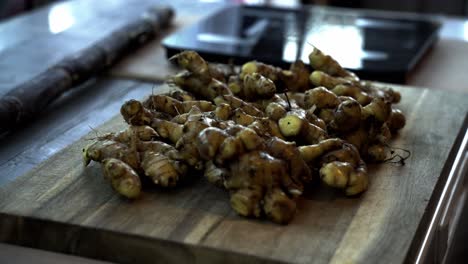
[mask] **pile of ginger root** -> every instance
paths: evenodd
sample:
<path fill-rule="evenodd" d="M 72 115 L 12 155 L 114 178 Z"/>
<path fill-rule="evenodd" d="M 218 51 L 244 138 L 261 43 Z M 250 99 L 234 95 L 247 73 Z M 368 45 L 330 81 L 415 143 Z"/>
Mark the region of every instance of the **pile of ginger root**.
<path fill-rule="evenodd" d="M 310 66 L 298 60 L 287 70 L 255 61 L 247 62 L 239 69 L 208 63 L 196 52 L 184 51 L 171 58 L 183 71 L 171 77 L 168 82 L 174 89 L 166 94 L 150 95 L 145 101 L 129 100 L 121 106 L 121 114 L 129 126 L 123 131 L 100 136 L 82 150 L 86 166 L 92 161 L 101 162 L 104 176 L 118 193 L 130 199 L 140 196 L 142 185 L 141 177 L 146 177 L 155 184 L 164 187 L 174 187 L 201 171 L 208 182 L 226 190 L 230 196 L 230 204 L 239 215 L 258 218 L 265 217 L 274 222 L 282 224 L 290 223 L 295 213 L 297 200 L 305 193 L 305 188 L 317 182 L 342 190 L 348 196 L 358 195 L 368 189 L 369 181 L 366 162 L 381 162 L 387 160 L 389 155 L 389 141 L 405 124 L 405 116 L 392 105 L 400 101 L 400 94 L 394 90 L 377 87 L 370 82 L 362 81 L 353 73 L 341 67 L 334 59 L 315 48 L 309 56 Z"/>

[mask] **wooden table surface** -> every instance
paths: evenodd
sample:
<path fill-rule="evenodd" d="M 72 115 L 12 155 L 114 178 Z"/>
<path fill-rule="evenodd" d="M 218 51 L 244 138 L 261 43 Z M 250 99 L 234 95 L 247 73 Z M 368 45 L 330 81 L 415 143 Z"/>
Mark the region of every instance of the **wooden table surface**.
<path fill-rule="evenodd" d="M 4 94 L 13 86 L 37 74 L 62 57 L 87 45 L 118 26 L 131 17 L 141 13 L 153 1 L 125 1 L 111 0 L 99 1 L 81 0 L 50 6 L 0 24 L 0 31 L 2 35 L 0 42 L 0 95 Z M 151 91 L 152 83 L 113 77 L 105 74 L 83 85 L 78 89 L 62 98 L 33 123 L 29 124 L 22 130 L 0 140 L 0 186 L 6 186 L 14 183 L 20 177 L 85 135 L 111 118 L 117 111 L 123 101 L 130 98 L 140 98 Z M 463 50 L 467 45 L 463 35 L 455 34 L 446 27 L 442 29 L 442 40 L 447 40 L 444 51 L 437 47 L 417 70 L 423 74 L 416 72 L 411 82 L 429 87 L 435 82 L 444 84 L 440 79 L 445 77 L 447 81 L 453 80 L 450 75 L 468 77 L 459 73 L 462 68 L 454 67 L 442 76 L 437 74 L 435 60 L 448 59 L 444 54 L 450 54 L 450 65 L 464 65 L 468 60 L 464 59 L 467 53 L 461 52 L 454 53 L 448 52 L 454 47 Z M 193 10 L 204 10 L 203 14 L 215 11 L 223 5 L 219 3 L 190 3 L 180 0 L 161 2 L 172 3 L 180 14 L 192 15 L 191 19 L 195 20 Z M 51 33 L 53 13 L 72 17 L 75 21 L 61 32 Z M 462 93 L 468 92 L 468 87 L 462 79 L 457 79 L 456 85 L 430 87 L 440 89 L 455 89 Z M 441 149 L 448 150 L 453 142 L 449 142 L 443 136 Z M 463 28 L 465 21 L 453 19 L 449 19 L 450 25 L 455 24 Z M 449 133 L 454 134 L 457 126 L 447 126 Z M 3 196 L 0 203 L 4 204 L 11 198 Z M 363 228 L 362 226 L 348 225 L 348 228 Z M 120 12 L 124 3 L 126 12 Z M 14 192 L 10 195 L 19 195 L 23 192 Z M 361 203 L 351 200 L 343 203 Z M 409 189 L 402 189 L 410 196 Z M 402 246 L 407 246 L 410 241 L 406 241 Z M 451 97 L 440 92 L 441 96 Z M 424 89 L 426 95 L 431 92 Z M 422 193 L 427 195 L 429 190 Z M 254 221 L 251 225 L 259 224 Z M 446 155 L 445 151 L 439 155 Z M 369 196 L 376 195 L 370 192 Z M 0 243 L 0 256 L 2 247 Z M 454 35 L 457 39 L 451 39 Z M 423 195 L 423 199 L 429 198 Z M 356 212 L 360 211 L 355 207 Z"/>

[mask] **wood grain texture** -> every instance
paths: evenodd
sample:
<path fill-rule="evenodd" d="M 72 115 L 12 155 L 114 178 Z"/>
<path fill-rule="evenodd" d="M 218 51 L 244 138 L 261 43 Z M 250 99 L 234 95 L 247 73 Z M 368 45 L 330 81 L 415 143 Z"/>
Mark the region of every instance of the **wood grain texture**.
<path fill-rule="evenodd" d="M 461 95 L 453 93 L 445 93 L 423 89 L 398 88 L 402 93 L 403 97 L 400 107 L 407 116 L 407 125 L 392 144 L 412 151 L 412 156 L 404 167 L 384 165 L 370 167 L 371 181 L 370 189 L 360 197 L 351 199 L 345 197 L 340 193 L 322 187 L 314 190 L 298 203 L 298 212 L 292 222 L 285 227 L 264 221 L 247 219 L 238 216 L 230 209 L 227 194 L 199 179 L 191 185 L 169 190 L 147 188 L 140 200 L 130 202 L 116 195 L 102 176 L 99 166 L 93 165 L 84 169 L 81 162 L 81 149 L 86 143 L 85 138 L 74 143 L 30 172 L 0 189 L 0 241 L 124 263 L 203 263 L 207 261 L 229 263 L 254 262 L 327 263 L 398 263 L 404 262 L 414 236 L 426 210 L 437 183 L 445 180 L 441 172 L 468 110 L 468 106 Z M 120 117 L 116 117 L 100 127 L 99 131 L 115 130 L 125 126 Z"/>
<path fill-rule="evenodd" d="M 42 116 L 18 130 L 4 138 L 0 139 L 0 186 L 20 176 L 69 145 L 92 131 L 114 116 L 119 110 L 123 102 L 132 98 L 142 98 L 151 92 L 153 84 L 148 84 L 122 80 L 111 80 L 103 78 L 92 80 L 65 95 L 47 109 Z"/>
<path fill-rule="evenodd" d="M 416 86 L 468 93 L 468 75 L 460 73 L 459 69 L 466 69 L 468 66 L 468 42 L 454 39 L 440 39 L 424 57 L 421 61 L 408 77 L 407 84 Z"/>

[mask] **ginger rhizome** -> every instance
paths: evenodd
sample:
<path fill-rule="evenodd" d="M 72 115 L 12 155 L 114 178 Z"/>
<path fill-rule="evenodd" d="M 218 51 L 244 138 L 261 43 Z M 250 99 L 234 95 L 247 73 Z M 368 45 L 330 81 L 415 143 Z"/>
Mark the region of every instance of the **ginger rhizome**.
<path fill-rule="evenodd" d="M 309 185 L 320 182 L 324 185 L 342 190 L 345 195 L 353 196 L 364 192 L 370 185 L 366 162 L 381 162 L 389 159 L 389 144 L 392 138 L 406 123 L 404 114 L 393 106 L 401 100 L 401 95 L 393 90 L 376 87 L 372 83 L 360 80 L 355 74 L 341 67 L 337 61 L 315 48 L 309 56 L 309 65 L 301 61 L 294 62 L 288 70 L 256 61 L 248 62 L 241 66 L 239 72 L 205 61 L 197 52 L 185 51 L 171 58 L 183 71 L 169 78 L 168 83 L 175 88 L 167 94 L 150 95 L 145 101 L 129 100 L 123 104 L 120 111 L 124 120 L 129 126 L 124 131 L 102 135 L 82 151 L 86 166 L 91 160 L 102 163 L 104 176 L 118 193 L 129 198 L 136 198 L 141 192 L 143 177 L 162 187 L 175 187 L 186 179 L 193 178 L 197 171 L 204 175 L 208 183 L 227 190 L 231 206 L 239 215 L 258 218 L 265 217 L 277 223 L 286 224 L 293 219 L 298 202 Z"/>

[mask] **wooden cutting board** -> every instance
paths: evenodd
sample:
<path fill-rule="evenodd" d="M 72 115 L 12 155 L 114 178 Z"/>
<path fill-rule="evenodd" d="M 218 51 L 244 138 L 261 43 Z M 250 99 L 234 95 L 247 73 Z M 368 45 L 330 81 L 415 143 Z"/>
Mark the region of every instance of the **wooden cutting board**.
<path fill-rule="evenodd" d="M 236 215 L 230 208 L 227 194 L 201 179 L 195 180 L 192 185 L 170 190 L 155 188 L 146 189 L 140 200 L 128 201 L 115 194 L 102 176 L 97 164 L 84 168 L 81 159 L 81 150 L 94 135 L 90 135 L 74 143 L 30 172 L 0 189 L 0 241 L 48 250 L 125 263 L 196 263 L 219 262 L 225 263 L 264 262 L 317 263 L 402 263 L 406 258 L 419 227 L 423 228 L 425 210 L 429 210 L 437 197 L 430 198 L 445 180 L 442 171 L 457 135 L 463 125 L 468 107 L 466 99 L 460 94 L 405 87 L 396 87 L 403 93 L 400 107 L 407 116 L 407 125 L 392 144 L 410 150 L 413 154 L 404 167 L 387 164 L 370 167 L 371 182 L 369 190 L 358 198 L 346 198 L 339 192 L 324 188 L 318 188 L 299 202 L 296 216 L 289 225 L 283 226 L 260 220 L 247 219 Z M 125 124 L 118 115 L 97 130 L 104 132 L 122 128 Z"/>

